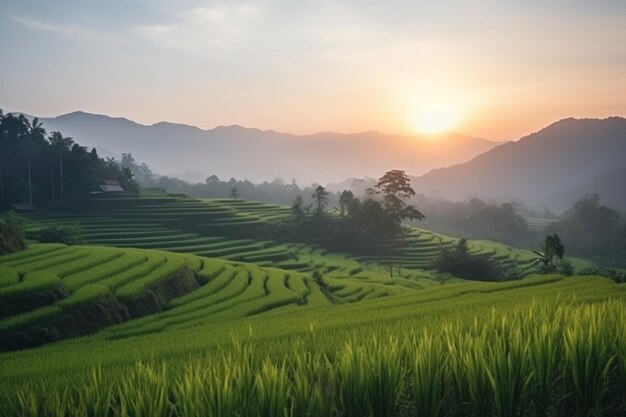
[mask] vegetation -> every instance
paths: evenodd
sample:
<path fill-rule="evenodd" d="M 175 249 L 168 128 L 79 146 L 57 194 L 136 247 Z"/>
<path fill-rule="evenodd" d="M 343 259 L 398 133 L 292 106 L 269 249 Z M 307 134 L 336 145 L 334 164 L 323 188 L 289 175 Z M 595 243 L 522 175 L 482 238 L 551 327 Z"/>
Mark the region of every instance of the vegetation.
<path fill-rule="evenodd" d="M 577 256 L 581 256 L 593 259 L 602 264 L 615 267 L 626 267 L 626 223 L 616 210 L 601 204 L 599 195 L 594 194 L 583 198 L 576 202 L 573 207 L 564 213 L 559 221 L 553 223 L 546 228 L 547 233 L 558 233 L 561 237 L 569 252 Z"/>
<path fill-rule="evenodd" d="M 404 245 L 404 232 L 401 221 L 425 218 L 414 206 L 406 204 L 406 200 L 415 194 L 404 171 L 394 170 L 385 173 L 368 193 L 368 197 L 361 201 L 349 191 L 343 191 L 339 197 L 339 216 L 328 215 L 325 210 L 328 202 L 328 193 L 324 187 L 318 186 L 312 194 L 316 207 L 311 214 L 310 206 L 304 206 L 302 197 L 298 196 L 291 205 L 292 217 L 282 222 L 276 229 L 275 234 L 293 236 L 304 242 L 315 243 L 333 250 L 347 251 L 376 256 L 380 263 L 383 257 L 392 277 L 395 269 L 396 259 L 393 255 L 399 247 Z M 401 272 L 402 262 L 399 262 L 397 270 Z"/>
<path fill-rule="evenodd" d="M 457 236 L 465 236 L 472 239 L 486 239 L 524 247 L 530 247 L 535 244 L 536 236 L 528 221 L 519 213 L 524 209 L 516 202 L 506 202 L 501 204 L 489 203 L 475 197 L 463 202 L 454 202 L 420 196 L 416 199 L 426 216 L 422 226 L 433 230 Z"/>
<path fill-rule="evenodd" d="M 78 223 L 73 225 L 57 225 L 41 229 L 36 236 L 38 240 L 43 243 L 63 243 L 69 245 L 81 244 L 83 241 L 81 235 L 81 227 Z"/>
<path fill-rule="evenodd" d="M 469 279 L 485 281 L 499 281 L 518 277 L 517 272 L 514 267 L 506 268 L 499 262 L 487 255 L 471 255 L 469 249 L 468 244 L 466 239 L 460 239 L 454 247 L 443 247 L 434 262 L 434 266 L 439 272 L 448 273 L 454 276 Z"/>
<path fill-rule="evenodd" d="M 462 272 L 475 267 L 470 279 L 480 278 L 481 268 L 498 267 L 497 281 L 515 268 L 529 268 L 537 255 L 486 241 L 466 241 L 400 225 L 407 208 L 403 194 L 390 199 L 381 185 L 379 193 L 362 202 L 346 192 L 340 195 L 344 212 L 326 213 L 320 189 L 321 211 L 307 208 L 302 200 L 291 208 L 232 199 L 200 200 L 167 197 L 106 199 L 86 210 L 31 213 L 28 234 L 35 237 L 45 227 L 80 223 L 86 242 L 119 247 L 75 246 L 33 243 L 26 251 L 0 256 L 0 272 L 9 277 L 0 283 L 3 304 L 56 289 L 60 298 L 0 318 L 0 340 L 41 330 L 54 336 L 61 317 L 70 317 L 77 308 L 96 312 L 105 299 L 134 310 L 134 317 L 103 324 L 99 332 L 88 337 L 59 342 L 40 349 L 0 354 L 0 415 L 181 415 L 313 416 L 590 415 L 601 412 L 622 413 L 626 406 L 626 384 L 622 378 L 624 287 L 601 277 L 542 275 L 506 282 L 468 282 L 429 269 L 447 253 L 451 264 L 463 260 Z M 297 225 L 296 207 L 301 209 L 300 227 L 345 227 L 364 213 L 373 213 L 391 260 L 403 270 L 390 275 L 376 252 L 331 253 L 320 245 L 264 240 L 277 220 Z M 194 277 L 196 283 L 177 293 L 174 277 Z M 146 309 L 145 300 L 157 300 L 161 308 Z M 249 238 L 253 226 L 259 239 Z"/>
<path fill-rule="evenodd" d="M 59 200 L 84 198 L 105 180 L 118 180 L 128 191 L 133 192 L 139 190 L 130 170 L 123 168 L 113 159 L 101 159 L 94 148 L 90 151 L 58 132 L 52 132 L 48 137 L 40 121 L 36 117 L 31 121 L 23 115 L 4 114 L 0 109 L 0 209 L 16 204 L 41 205 L 53 205 Z"/>
<path fill-rule="evenodd" d="M 557 261 L 562 260 L 565 252 L 565 248 L 557 234 L 545 236 L 545 237 L 541 244 L 541 251 L 533 251 L 538 257 L 534 262 L 534 264 L 541 264 L 540 271 L 543 273 L 553 273 L 557 271 Z"/>
<path fill-rule="evenodd" d="M 0 387 L 10 382 L 12 389 L 1 389 L 0 415 L 126 415 L 131 412 L 165 416 L 188 415 L 228 415 L 273 416 L 277 415 L 318 416 L 356 415 L 363 416 L 453 415 L 457 414 L 505 416 L 559 414 L 582 416 L 623 412 L 626 381 L 622 380 L 624 291 L 602 279 L 560 278 L 553 282 L 545 279 L 510 284 L 472 284 L 476 297 L 459 302 L 458 294 L 467 293 L 469 283 L 455 288 L 432 290 L 418 298 L 406 296 L 358 305 L 321 309 L 303 309 L 301 313 L 292 310 L 259 316 L 254 320 L 227 321 L 221 326 L 207 324 L 160 334 L 156 346 L 149 335 L 111 341 L 106 334 L 73 343 L 71 353 L 63 346 L 48 348 L 45 360 L 28 351 L 4 357 Z M 229 332 L 237 336 L 233 342 L 223 340 L 222 335 Z M 55 362 L 70 354 L 75 358 L 70 362 Z M 415 321 L 417 311 L 427 316 Z M 380 321 L 371 319 L 373 308 Z M 135 346 L 129 356 L 126 346 Z M 330 314 L 336 319 L 324 321 Z"/>
<path fill-rule="evenodd" d="M 25 220 L 12 211 L 8 211 L 0 216 L 0 255 L 20 251 L 26 248 L 25 231 Z"/>

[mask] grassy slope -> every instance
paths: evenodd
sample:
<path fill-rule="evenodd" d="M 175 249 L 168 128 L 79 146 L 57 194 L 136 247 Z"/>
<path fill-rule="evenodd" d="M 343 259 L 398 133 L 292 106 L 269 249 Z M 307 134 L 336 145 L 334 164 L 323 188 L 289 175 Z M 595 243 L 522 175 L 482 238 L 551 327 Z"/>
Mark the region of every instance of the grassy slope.
<path fill-rule="evenodd" d="M 267 240 L 255 240 L 253 229 L 289 215 L 289 208 L 282 206 L 238 200 L 158 198 L 108 200 L 99 207 L 77 212 L 45 212 L 31 214 L 30 233 L 44 226 L 56 224 L 80 223 L 84 230 L 84 238 L 87 243 L 108 246 L 159 249 L 176 252 L 254 263 L 261 266 L 273 266 L 301 272 L 309 272 L 316 269 L 343 278 L 357 275 L 362 278 L 369 274 L 376 279 L 378 274 L 388 274 L 376 258 L 349 254 L 331 253 L 315 246 L 299 244 L 281 244 Z M 430 269 L 433 260 L 442 246 L 453 244 L 457 239 L 420 229 L 412 228 L 402 243 L 403 248 L 395 257 L 396 266 L 401 263 L 403 267 L 403 275 L 396 283 L 401 284 L 403 279 L 408 279 L 407 285 L 421 287 L 429 286 L 440 278 Z M 492 242 L 482 241 L 472 241 L 469 245 L 472 253 L 491 255 L 504 262 L 515 263 L 522 268 L 527 267 L 533 256 L 531 252 Z M 180 229 L 187 222 L 191 222 L 193 226 L 186 225 L 186 232 Z"/>
<path fill-rule="evenodd" d="M 450 284 L 420 291 L 352 304 L 330 305 L 321 302 L 303 306 L 291 304 L 258 315 L 225 314 L 206 318 L 189 326 L 172 326 L 161 332 L 117 339 L 116 332 L 127 324 L 111 328 L 91 336 L 62 342 L 37 349 L 4 354 L 0 355 L 0 387 L 30 380 L 44 378 L 52 384 L 61 383 L 77 376 L 83 376 L 91 367 L 99 365 L 120 370 L 138 360 L 166 359 L 173 366 L 181 365 L 191 357 L 205 355 L 221 344 L 228 344 L 232 338 L 252 342 L 259 352 L 276 355 L 288 350 L 298 340 L 329 352 L 339 347 L 347 338 L 368 339 L 376 335 L 399 334 L 432 327 L 445 321 L 465 320 L 488 315 L 492 312 L 504 311 L 533 301 L 551 303 L 556 301 L 595 302 L 610 299 L 626 300 L 626 288 L 602 277 L 566 277 L 552 276 L 529 278 L 515 282 L 491 284 L 482 283 Z"/>

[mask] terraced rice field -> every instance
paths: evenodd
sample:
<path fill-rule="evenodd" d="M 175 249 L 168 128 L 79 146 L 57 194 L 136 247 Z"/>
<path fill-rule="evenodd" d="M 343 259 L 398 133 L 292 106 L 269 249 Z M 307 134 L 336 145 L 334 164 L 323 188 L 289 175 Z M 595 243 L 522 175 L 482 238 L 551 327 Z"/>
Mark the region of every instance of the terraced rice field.
<path fill-rule="evenodd" d="M 502 283 L 465 283 L 438 285 L 417 292 L 381 281 L 380 285 L 403 290 L 395 295 L 352 303 L 334 303 L 333 297 L 349 298 L 358 293 L 347 285 L 340 288 L 341 280 L 327 279 L 333 295 L 324 294 L 306 274 L 212 259 L 201 259 L 193 265 L 201 287 L 170 302 L 170 309 L 106 328 L 92 336 L 63 341 L 39 349 L 0 354 L 0 415 L 157 415 L 161 416 L 220 415 L 276 416 L 292 410 L 294 416 L 383 415 L 412 416 L 416 407 L 443 407 L 447 415 L 461 410 L 469 416 L 509 416 L 526 409 L 525 415 L 534 415 L 539 406 L 570 415 L 583 415 L 602 407 L 618 414 L 623 410 L 620 400 L 626 386 L 620 378 L 626 353 L 623 329 L 626 300 L 626 287 L 604 278 L 546 276 Z M 52 267 L 62 283 L 79 273 L 78 266 L 92 265 L 98 260 L 101 270 L 128 255 L 153 251 L 81 247 L 69 248 L 58 245 L 34 245 L 24 254 L 0 258 L 0 267 L 22 274 L 34 273 L 45 264 Z M 578 391 L 575 384 L 588 381 L 600 390 Z M 595 357 L 594 363 L 578 363 L 578 355 Z M 427 394 L 434 384 L 443 388 L 432 397 Z M 539 375 L 550 377 L 539 386 Z M 609 387 L 611 396 L 606 396 L 603 387 Z M 506 396 L 518 391 L 519 397 Z"/>
<path fill-rule="evenodd" d="M 443 246 L 455 243 L 456 239 L 424 230 L 412 229 L 397 245 L 396 255 L 382 258 L 368 256 L 357 256 L 352 254 L 332 253 L 316 246 L 290 243 L 282 244 L 269 240 L 254 239 L 256 228 L 289 215 L 289 209 L 283 206 L 239 200 L 195 200 L 174 198 L 106 199 L 98 209 L 80 212 L 48 212 L 31 214 L 30 232 L 33 236 L 38 228 L 57 224 L 80 223 L 84 231 L 83 236 L 86 243 L 124 248 L 136 248 L 155 249 L 237 261 L 254 263 L 260 266 L 274 267 L 302 272 L 317 270 L 323 273 L 345 278 L 357 275 L 362 281 L 369 273 L 375 281 L 382 279 L 380 275 L 389 274 L 383 264 L 391 262 L 403 269 L 398 281 L 423 287 L 440 280 L 431 269 L 432 261 Z M 471 241 L 470 246 L 472 253 L 490 255 L 506 263 L 515 263 L 522 268 L 529 265 L 533 253 L 486 241 Z"/>
<path fill-rule="evenodd" d="M 363 276 L 356 272 L 352 275 L 345 275 L 340 272 L 329 273 L 327 278 L 328 288 L 322 291 L 317 283 L 307 274 L 275 268 L 264 268 L 256 265 L 153 250 L 81 246 L 70 247 L 59 244 L 31 244 L 27 251 L 0 257 L 0 269 L 6 278 L 0 283 L 0 299 L 7 303 L 55 291 L 61 295 L 25 311 L 18 309 L 11 314 L 0 316 L 0 331 L 6 335 L 55 317 L 64 312 L 112 295 L 121 302 L 134 299 L 185 269 L 192 272 L 200 287 L 167 304 L 166 311 L 138 319 L 110 330 L 107 334 L 113 338 L 156 332 L 172 327 L 189 327 L 226 318 L 246 317 L 291 305 L 310 308 L 363 300 L 414 291 L 420 285 L 401 285 L 383 275 L 370 274 Z"/>

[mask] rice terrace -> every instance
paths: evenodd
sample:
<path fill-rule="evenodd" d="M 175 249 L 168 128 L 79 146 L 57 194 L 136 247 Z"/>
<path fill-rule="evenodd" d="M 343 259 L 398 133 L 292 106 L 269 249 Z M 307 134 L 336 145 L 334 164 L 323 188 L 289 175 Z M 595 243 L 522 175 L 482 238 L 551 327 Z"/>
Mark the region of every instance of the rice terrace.
<path fill-rule="evenodd" d="M 0 417 L 626 417 L 626 82 L 626 47 L 615 39 L 626 39 L 626 5 L 619 2 L 440 2 L 299 2 L 235 1 L 67 3 L 31 0 L 0 3 L 1 56 L 0 135 Z"/>

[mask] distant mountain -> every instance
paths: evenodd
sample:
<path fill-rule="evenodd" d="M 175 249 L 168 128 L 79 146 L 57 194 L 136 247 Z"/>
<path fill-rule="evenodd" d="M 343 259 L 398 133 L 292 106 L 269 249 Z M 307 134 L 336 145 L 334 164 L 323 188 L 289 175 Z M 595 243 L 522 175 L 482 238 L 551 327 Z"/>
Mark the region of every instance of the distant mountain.
<path fill-rule="evenodd" d="M 432 169 L 465 161 L 496 146 L 498 143 L 454 133 L 446 133 L 433 138 L 420 136 L 390 135 L 374 132 L 345 134 L 332 132 L 300 135 L 233 126 L 220 126 L 207 131 L 193 126 L 162 122 L 147 127 L 124 118 L 117 118 L 80 112 L 76 112 L 52 118 L 41 118 L 47 131 L 60 131 L 87 146 L 97 148 L 107 155 L 118 156 L 129 151 L 138 161 L 145 162 L 155 171 L 163 175 L 190 172 L 195 173 L 189 180 L 196 180 L 202 175 L 216 174 L 223 179 L 233 177 L 255 181 L 271 180 L 279 176 L 288 181 L 295 177 L 301 185 L 316 182 L 324 184 L 350 177 L 378 177 L 388 169 L 402 169 L 417 176 Z"/>
<path fill-rule="evenodd" d="M 584 184 L 574 188 L 560 191 L 547 199 L 547 204 L 557 210 L 564 210 L 572 206 L 578 200 L 582 197 L 591 194 L 596 193 L 601 196 L 601 204 L 626 211 L 626 164 L 620 168 L 611 170 L 592 179 Z"/>
<path fill-rule="evenodd" d="M 500 199 L 516 199 L 541 207 L 548 205 L 561 206 L 567 190 L 578 194 L 597 190 L 606 194 L 624 193 L 624 187 L 601 187 L 605 182 L 601 176 L 625 166 L 626 160 L 626 118 L 612 117 L 605 119 L 564 119 L 517 141 L 500 145 L 467 162 L 446 168 L 436 169 L 413 180 L 414 188 L 426 194 L 436 194 L 445 198 L 458 199 L 474 195 L 480 197 L 492 197 Z M 561 198 L 554 198 L 561 193 Z"/>

